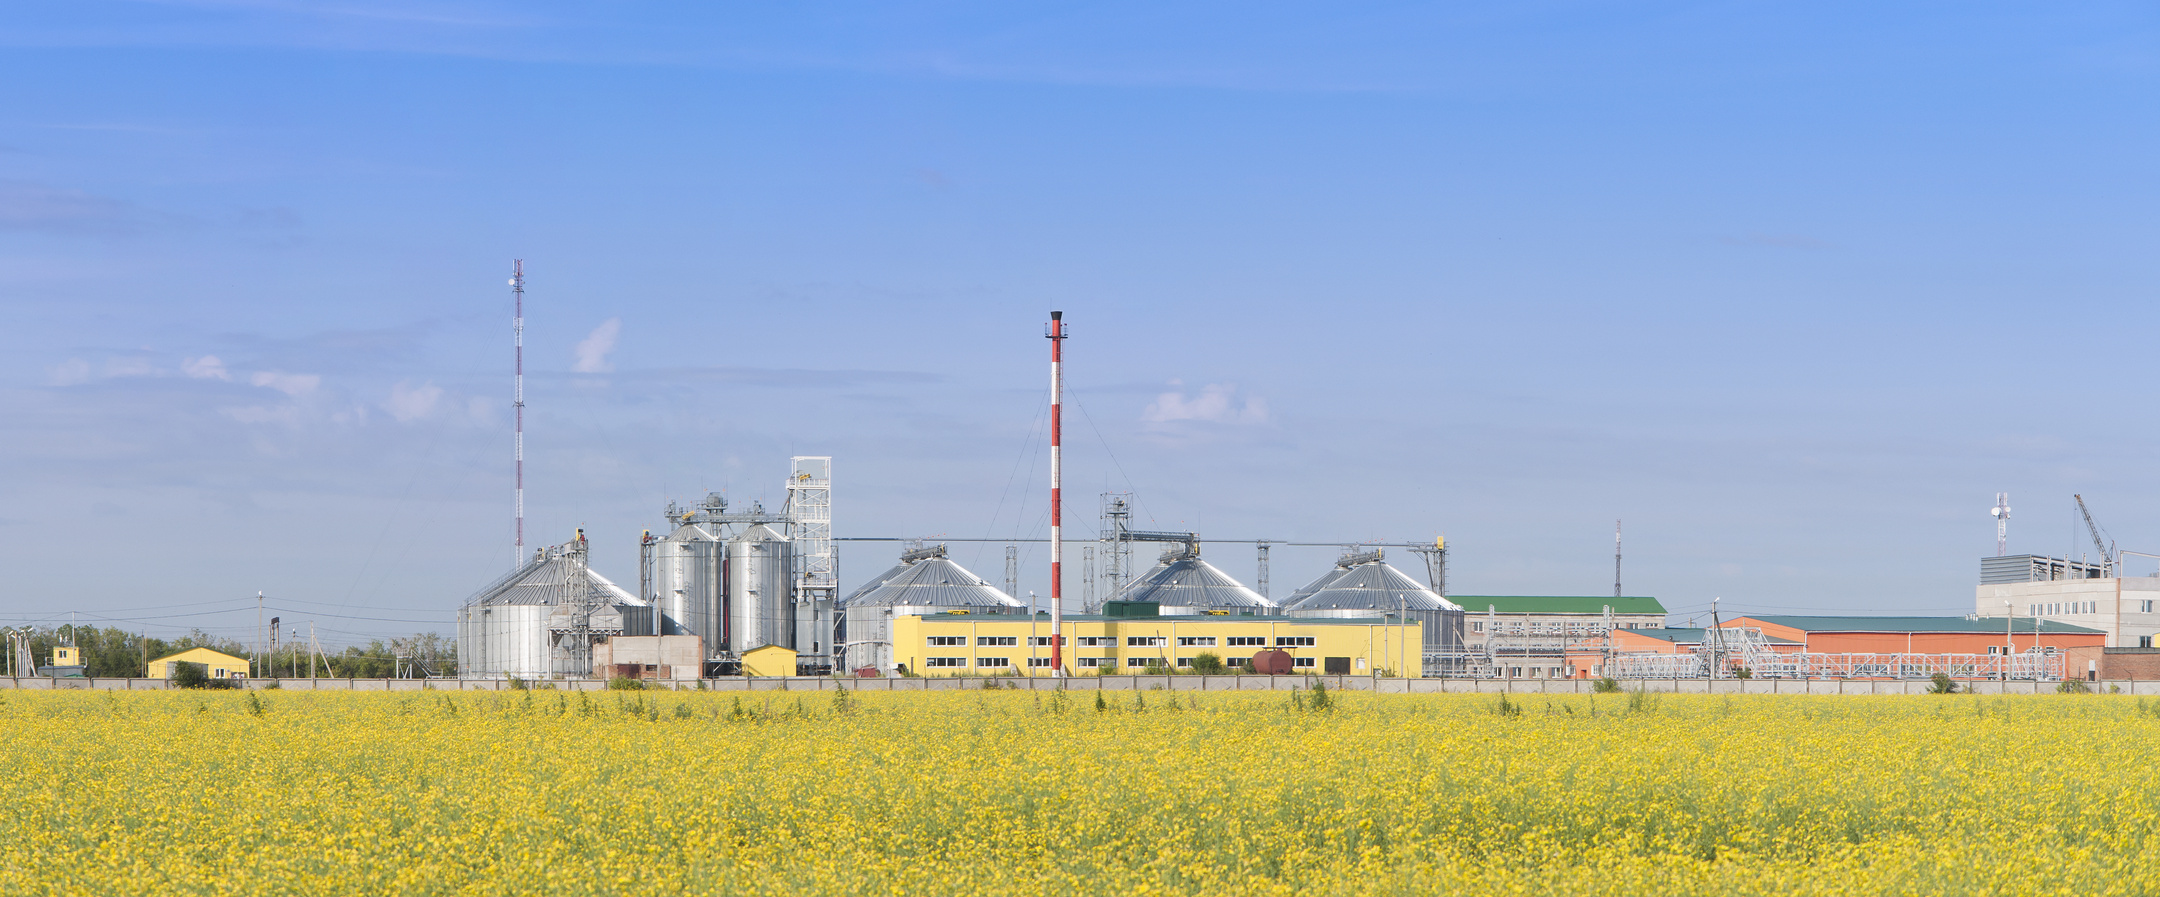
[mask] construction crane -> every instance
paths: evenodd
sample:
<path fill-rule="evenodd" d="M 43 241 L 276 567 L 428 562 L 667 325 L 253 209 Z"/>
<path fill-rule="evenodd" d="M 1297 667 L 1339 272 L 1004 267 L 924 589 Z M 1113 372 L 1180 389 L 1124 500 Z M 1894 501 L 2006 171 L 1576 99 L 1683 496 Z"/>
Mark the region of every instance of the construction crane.
<path fill-rule="evenodd" d="M 2075 501 L 2090 535 L 2103 562 L 2103 579 L 2114 576 L 2115 554 L 2112 541 L 2103 539 L 2102 532 L 2095 522 L 2080 494 L 2074 494 Z"/>

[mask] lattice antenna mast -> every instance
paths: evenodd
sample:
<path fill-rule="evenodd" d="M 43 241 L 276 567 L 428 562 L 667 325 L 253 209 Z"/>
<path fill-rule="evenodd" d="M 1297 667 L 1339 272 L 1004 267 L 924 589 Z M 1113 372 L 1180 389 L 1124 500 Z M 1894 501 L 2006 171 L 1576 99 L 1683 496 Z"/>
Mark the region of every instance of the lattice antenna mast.
<path fill-rule="evenodd" d="M 523 387 L 522 356 L 524 321 L 522 311 L 524 287 L 521 258 L 513 261 L 513 274 L 509 281 L 514 293 L 514 408 L 515 534 L 513 570 L 525 562 L 523 534 L 524 505 L 523 474 L 523 414 L 525 406 Z"/>
<path fill-rule="evenodd" d="M 1614 598 L 1622 598 L 1622 534 L 1621 521 L 1616 520 L 1615 533 L 1615 577 Z"/>
<path fill-rule="evenodd" d="M 2007 524 L 2011 512 L 2006 493 L 1998 493 L 1996 503 L 1990 514 L 1997 519 L 1997 557 L 2005 556 L 2006 552 Z"/>

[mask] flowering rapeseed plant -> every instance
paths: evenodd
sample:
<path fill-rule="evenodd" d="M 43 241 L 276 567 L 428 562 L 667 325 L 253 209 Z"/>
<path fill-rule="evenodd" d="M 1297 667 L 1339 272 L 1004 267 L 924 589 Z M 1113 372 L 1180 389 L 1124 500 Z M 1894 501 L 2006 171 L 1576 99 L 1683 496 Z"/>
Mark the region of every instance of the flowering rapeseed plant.
<path fill-rule="evenodd" d="M 2123 697 L 1721 697 L 1525 696 L 1505 715 L 1481 696 L 1332 695 L 1333 713 L 1295 712 L 1279 694 L 1178 692 L 1176 701 L 1109 700 L 1087 713 L 1060 695 L 991 691 L 832 695 L 527 691 L 480 693 L 11 692 L 0 696 L 1 887 L 31 894 L 1028 894 L 1751 894 L 2145 892 L 2160 861 L 2160 774 L 2148 760 L 2160 719 Z"/>

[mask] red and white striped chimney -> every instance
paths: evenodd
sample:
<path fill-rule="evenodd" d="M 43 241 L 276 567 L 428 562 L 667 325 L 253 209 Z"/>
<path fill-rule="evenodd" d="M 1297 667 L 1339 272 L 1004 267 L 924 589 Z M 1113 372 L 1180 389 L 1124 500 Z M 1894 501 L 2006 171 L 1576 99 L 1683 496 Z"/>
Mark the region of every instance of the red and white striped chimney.
<path fill-rule="evenodd" d="M 1050 553 L 1052 621 L 1051 637 L 1053 676 L 1065 676 L 1062 660 L 1062 553 L 1061 444 L 1062 344 L 1066 337 L 1062 325 L 1062 311 L 1052 311 L 1047 335 L 1051 342 L 1050 443 Z"/>

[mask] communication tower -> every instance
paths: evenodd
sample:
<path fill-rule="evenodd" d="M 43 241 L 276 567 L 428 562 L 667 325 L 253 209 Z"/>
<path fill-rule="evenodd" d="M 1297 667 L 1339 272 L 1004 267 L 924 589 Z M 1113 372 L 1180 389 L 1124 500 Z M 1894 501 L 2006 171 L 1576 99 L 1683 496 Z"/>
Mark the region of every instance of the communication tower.
<path fill-rule="evenodd" d="M 1995 506 L 1990 513 L 1997 521 L 1997 557 L 2005 556 L 2006 550 L 2007 522 L 2010 518 L 2010 509 L 2006 493 L 1998 493 Z"/>

